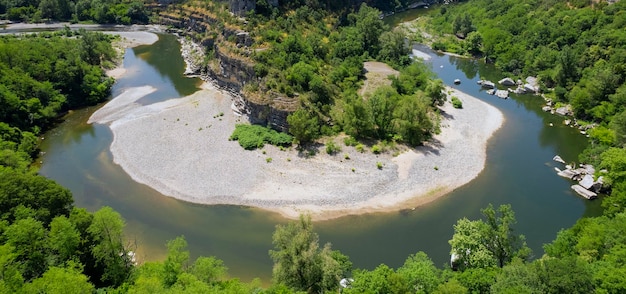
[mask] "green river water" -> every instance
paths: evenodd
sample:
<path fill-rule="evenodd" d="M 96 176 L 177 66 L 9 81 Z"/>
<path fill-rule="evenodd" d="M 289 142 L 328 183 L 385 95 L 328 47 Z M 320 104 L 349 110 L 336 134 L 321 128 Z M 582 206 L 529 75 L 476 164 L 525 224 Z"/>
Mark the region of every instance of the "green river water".
<path fill-rule="evenodd" d="M 351 216 L 314 223 L 322 243 L 331 242 L 334 248 L 349 256 L 355 267 L 372 269 L 382 263 L 398 268 L 410 254 L 425 250 L 437 265 L 443 266 L 449 259 L 449 246 L 447 242 L 452 236 L 454 222 L 463 217 L 480 218 L 480 209 L 491 203 L 495 205 L 510 203 L 518 216 L 517 232 L 524 234 L 536 257 L 543 254 L 541 246 L 554 238 L 559 230 L 571 226 L 580 216 L 600 214 L 600 201 L 587 201 L 569 190 L 570 182 L 557 176 L 553 169 L 552 157 L 558 154 L 568 161 L 575 161 L 579 152 L 586 146 L 586 138 L 573 129 L 562 125 L 563 119 L 541 111 L 542 98 L 526 95 L 505 101 L 481 92 L 475 81 L 482 77 L 497 81 L 503 77 L 493 68 L 478 61 L 430 53 L 432 68 L 447 85 L 457 78 L 463 81 L 456 87 L 493 105 L 504 113 L 506 121 L 489 142 L 486 168 L 475 180 L 430 204 L 397 212 Z M 116 209 L 126 220 L 128 237 L 137 245 L 138 259 L 153 260 L 164 258 L 166 241 L 184 234 L 193 256 L 213 255 L 225 262 L 230 274 L 246 281 L 258 276 L 266 283 L 270 281 L 272 264 L 267 251 L 272 250 L 271 237 L 276 225 L 287 221 L 278 215 L 256 209 L 236 206 L 206 206 L 187 203 L 166 197 L 144 185 L 136 183 L 118 166 L 112 162 L 109 146 L 112 141 L 112 134 L 107 125 L 86 125 L 87 118 L 101 105 L 72 112 L 61 125 L 46 134 L 42 146 L 44 152 L 40 173 L 57 181 L 72 191 L 76 205 L 94 211 L 105 205 Z M 184 66 L 176 39 L 170 35 L 160 35 L 160 40 L 155 44 L 127 50 L 123 60 L 129 74 L 117 81 L 113 89 L 113 97 L 129 87 L 151 85 L 159 89 L 138 102 L 146 104 L 187 95 L 197 90 L 200 80 L 183 76 Z"/>

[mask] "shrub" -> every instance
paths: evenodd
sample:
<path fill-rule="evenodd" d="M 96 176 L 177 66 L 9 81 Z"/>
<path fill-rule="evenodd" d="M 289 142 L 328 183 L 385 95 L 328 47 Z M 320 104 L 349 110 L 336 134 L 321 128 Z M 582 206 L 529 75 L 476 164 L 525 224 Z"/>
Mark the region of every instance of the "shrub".
<path fill-rule="evenodd" d="M 350 136 L 347 137 L 343 139 L 344 143 L 347 146 L 355 146 L 359 143 L 358 142 L 354 137 Z"/>
<path fill-rule="evenodd" d="M 273 162 L 272 161 L 272 159 L 273 158 L 270 157 L 266 158 L 266 162 L 269 163 Z"/>
<path fill-rule="evenodd" d="M 330 155 L 333 155 L 340 151 L 341 151 L 341 147 L 334 143 L 334 141 L 329 141 L 326 145 L 326 153 Z"/>
<path fill-rule="evenodd" d="M 380 170 L 384 167 L 383 166 L 382 162 L 377 162 L 376 165 L 379 170 Z"/>
<path fill-rule="evenodd" d="M 452 96 L 451 101 L 454 108 L 461 109 L 462 107 L 462 103 L 456 96 Z"/>
<path fill-rule="evenodd" d="M 356 145 L 355 148 L 358 152 L 363 153 L 365 149 L 365 146 L 364 145 L 359 143 L 359 144 Z"/>
<path fill-rule="evenodd" d="M 285 133 L 280 133 L 272 129 L 256 125 L 238 124 L 235 129 L 229 140 L 237 140 L 242 147 L 247 150 L 250 150 L 263 147 L 265 143 L 277 146 L 290 146 L 293 140 L 293 137 Z"/>
<path fill-rule="evenodd" d="M 383 150 L 383 149 L 380 145 L 376 144 L 378 145 L 374 145 L 371 149 L 372 153 L 376 154 L 380 154 Z"/>

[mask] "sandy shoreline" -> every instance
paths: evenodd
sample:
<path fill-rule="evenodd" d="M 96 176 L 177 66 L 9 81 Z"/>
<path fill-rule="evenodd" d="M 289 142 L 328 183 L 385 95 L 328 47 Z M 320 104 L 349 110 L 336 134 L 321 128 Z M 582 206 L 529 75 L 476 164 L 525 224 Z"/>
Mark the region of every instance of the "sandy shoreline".
<path fill-rule="evenodd" d="M 131 89 L 114 99 L 93 115 L 89 122 L 109 123 L 115 138 L 110 147 L 115 161 L 136 181 L 148 185 L 165 195 L 194 203 L 244 205 L 277 212 L 288 218 L 297 218 L 300 213 L 309 212 L 315 220 L 329 219 L 351 214 L 391 211 L 418 206 L 442 196 L 474 179 L 484 169 L 487 141 L 503 122 L 503 116 L 496 108 L 466 94 L 449 88 L 450 93 L 463 101 L 463 109 L 454 109 L 448 102 L 442 109 L 448 117 L 442 120 L 442 132 L 426 145 L 403 153 L 396 157 L 387 154 L 375 155 L 370 152 L 360 153 L 336 140 L 343 150 L 334 156 L 327 155 L 322 148 L 316 155 L 308 158 L 294 150 L 282 151 L 272 146 L 267 146 L 261 150 L 245 151 L 235 141 L 227 141 L 236 124 L 241 118 L 232 113 L 230 96 L 206 83 L 203 89 L 189 96 L 144 106 L 133 103 L 148 92 L 149 88 Z M 380 171 L 376 165 L 378 161 L 385 166 Z"/>

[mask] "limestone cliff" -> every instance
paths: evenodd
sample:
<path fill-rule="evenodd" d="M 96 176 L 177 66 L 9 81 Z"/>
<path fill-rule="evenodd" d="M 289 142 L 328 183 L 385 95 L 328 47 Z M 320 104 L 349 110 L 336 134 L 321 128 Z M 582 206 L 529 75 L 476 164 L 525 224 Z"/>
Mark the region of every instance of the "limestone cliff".
<path fill-rule="evenodd" d="M 182 12 L 161 13 L 161 23 L 174 27 L 173 31 L 179 34 L 191 37 L 195 42 L 207 47 L 207 52 L 212 52 L 208 63 L 199 69 L 201 76 L 212 81 L 218 86 L 230 92 L 235 96 L 234 104 L 238 112 L 246 115 L 251 123 L 269 126 L 280 131 L 288 131 L 287 116 L 297 108 L 297 99 L 286 97 L 277 93 L 244 93 L 246 84 L 260 82 L 254 71 L 254 62 L 250 57 L 254 41 L 249 33 L 235 25 L 222 23 L 217 16 L 209 11 L 202 11 L 196 7 L 189 7 L 183 6 Z M 244 3 L 249 1 L 229 1 L 236 2 L 238 9 L 250 8 Z"/>

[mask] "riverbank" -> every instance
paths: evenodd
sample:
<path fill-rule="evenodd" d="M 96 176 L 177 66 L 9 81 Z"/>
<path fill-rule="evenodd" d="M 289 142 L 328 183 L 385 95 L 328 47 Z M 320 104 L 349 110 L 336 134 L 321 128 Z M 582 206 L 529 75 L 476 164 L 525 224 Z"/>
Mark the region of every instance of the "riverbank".
<path fill-rule="evenodd" d="M 194 203 L 244 205 L 277 212 L 288 218 L 296 218 L 302 213 L 310 213 L 315 220 L 330 219 L 350 214 L 392 211 L 415 207 L 440 197 L 474 179 L 483 169 L 486 158 L 486 145 L 489 138 L 502 125 L 503 116 L 497 109 L 467 94 L 448 88 L 449 95 L 457 96 L 463 103 L 463 109 L 456 109 L 447 103 L 443 108 L 442 132 L 424 146 L 407 151 L 395 157 L 389 154 L 362 153 L 337 141 L 343 149 L 339 154 L 332 156 L 325 153 L 322 146 L 316 155 L 309 157 L 292 148 L 284 151 L 269 145 L 261 150 L 245 151 L 236 142 L 227 140 L 241 118 L 231 111 L 231 96 L 207 83 L 202 89 L 190 96 L 144 106 L 134 103 L 150 89 L 136 89 L 133 100 L 127 97 L 115 103 L 117 97 L 94 114 L 90 122 L 109 123 L 115 138 L 110 146 L 115 161 L 136 181 L 145 184 L 168 196 Z M 124 109 L 123 115 L 111 110 L 111 106 Z"/>

